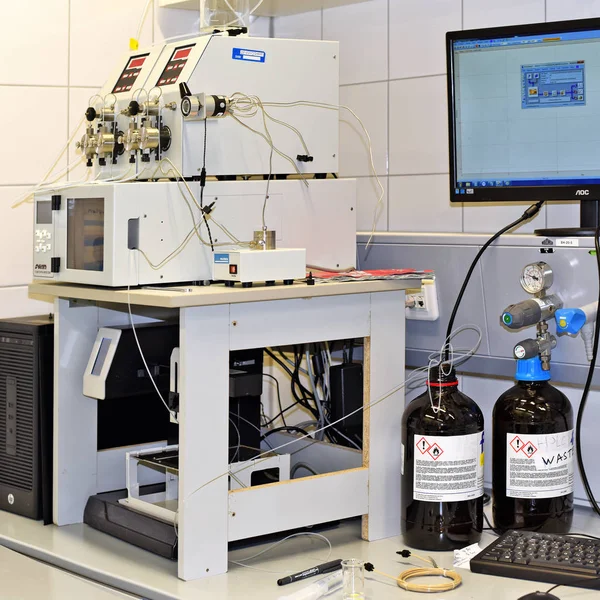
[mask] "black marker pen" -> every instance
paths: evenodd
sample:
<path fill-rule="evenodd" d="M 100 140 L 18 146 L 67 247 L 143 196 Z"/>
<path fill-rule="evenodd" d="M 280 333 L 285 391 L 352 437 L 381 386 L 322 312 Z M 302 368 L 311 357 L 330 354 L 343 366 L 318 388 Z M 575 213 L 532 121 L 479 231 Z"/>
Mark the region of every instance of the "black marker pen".
<path fill-rule="evenodd" d="M 341 559 L 337 559 L 314 567 L 306 570 L 283 578 L 278 580 L 277 583 L 280 586 L 299 581 L 315 576 L 332 572 L 341 569 Z"/>

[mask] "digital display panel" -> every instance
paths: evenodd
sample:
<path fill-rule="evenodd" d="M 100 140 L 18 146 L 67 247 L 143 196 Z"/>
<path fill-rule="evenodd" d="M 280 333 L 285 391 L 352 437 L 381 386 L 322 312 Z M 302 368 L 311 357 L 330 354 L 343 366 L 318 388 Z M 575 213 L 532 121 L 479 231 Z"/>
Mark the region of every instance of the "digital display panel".
<path fill-rule="evenodd" d="M 148 56 L 148 53 L 130 58 L 113 89 L 112 93 L 116 94 L 131 91 L 137 79 Z"/>
<path fill-rule="evenodd" d="M 196 45 L 194 44 L 187 46 L 176 48 L 160 76 L 156 84 L 156 86 L 160 87 L 177 83 L 179 77 L 186 64 L 192 49 Z"/>
<path fill-rule="evenodd" d="M 36 224 L 43 225 L 52 224 L 52 205 L 51 201 L 38 201 L 36 204 Z"/>

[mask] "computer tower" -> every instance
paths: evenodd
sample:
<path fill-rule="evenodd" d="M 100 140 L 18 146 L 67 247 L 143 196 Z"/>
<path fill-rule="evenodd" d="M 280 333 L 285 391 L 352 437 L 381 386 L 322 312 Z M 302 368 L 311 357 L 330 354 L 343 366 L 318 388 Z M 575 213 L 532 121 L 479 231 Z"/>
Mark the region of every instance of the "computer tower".
<path fill-rule="evenodd" d="M 53 337 L 54 327 L 51 315 L 0 320 L 0 509 L 50 523 L 52 516 L 52 425 L 53 403 Z"/>

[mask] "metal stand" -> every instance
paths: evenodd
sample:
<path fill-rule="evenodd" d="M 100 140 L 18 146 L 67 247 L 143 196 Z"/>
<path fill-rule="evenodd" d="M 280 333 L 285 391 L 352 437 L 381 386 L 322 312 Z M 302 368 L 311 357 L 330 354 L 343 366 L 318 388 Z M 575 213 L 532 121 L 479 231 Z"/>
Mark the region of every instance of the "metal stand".
<path fill-rule="evenodd" d="M 581 226 L 578 228 L 558 228 L 540 229 L 534 231 L 536 235 L 548 237 L 591 237 L 595 236 L 597 230 L 600 225 L 600 200 L 593 200 L 582 200 L 580 203 L 580 222 Z"/>

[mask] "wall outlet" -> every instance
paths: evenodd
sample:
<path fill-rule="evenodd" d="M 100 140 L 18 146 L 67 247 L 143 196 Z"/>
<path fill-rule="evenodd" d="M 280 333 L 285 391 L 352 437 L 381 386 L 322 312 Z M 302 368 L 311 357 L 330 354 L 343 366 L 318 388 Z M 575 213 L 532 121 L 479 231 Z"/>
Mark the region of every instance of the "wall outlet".
<path fill-rule="evenodd" d="M 435 321 L 439 319 L 439 307 L 436 282 L 434 278 L 421 280 L 421 289 L 411 289 L 406 291 L 406 319 L 417 320 Z"/>

